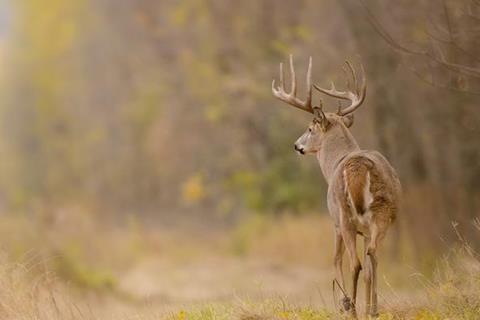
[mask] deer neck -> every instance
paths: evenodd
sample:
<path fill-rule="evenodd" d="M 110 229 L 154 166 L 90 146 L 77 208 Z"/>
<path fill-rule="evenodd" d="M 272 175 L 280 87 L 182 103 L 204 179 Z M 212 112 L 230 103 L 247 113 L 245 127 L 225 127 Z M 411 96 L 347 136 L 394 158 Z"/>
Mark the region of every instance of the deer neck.
<path fill-rule="evenodd" d="M 324 137 L 317 153 L 317 157 L 323 174 L 328 184 L 330 184 L 330 181 L 337 167 L 344 158 L 349 154 L 360 149 L 356 141 L 347 128 L 341 125 L 327 132 Z"/>

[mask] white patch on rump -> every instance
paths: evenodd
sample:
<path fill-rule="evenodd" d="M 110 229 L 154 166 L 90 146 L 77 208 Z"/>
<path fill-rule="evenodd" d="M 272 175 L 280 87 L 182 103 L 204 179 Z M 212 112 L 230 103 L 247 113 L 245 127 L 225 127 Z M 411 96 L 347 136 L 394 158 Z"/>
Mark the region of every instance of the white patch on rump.
<path fill-rule="evenodd" d="M 373 201 L 373 196 L 370 190 L 370 183 L 371 185 L 370 177 L 370 173 L 368 170 L 366 176 L 366 181 L 365 186 L 363 191 L 364 203 L 364 211 L 366 211 L 369 209 L 370 205 Z"/>
<path fill-rule="evenodd" d="M 364 210 L 363 214 L 359 214 L 353 201 L 346 176 L 346 169 L 343 173 L 345 188 L 345 192 L 347 196 L 352 215 L 351 216 L 352 221 L 355 225 L 358 231 L 365 235 L 369 235 L 370 233 L 369 227 L 372 216 L 372 212 L 368 209 L 373 201 L 373 196 L 370 190 L 371 182 L 370 173 L 368 170 L 365 179 L 366 179 L 362 195 L 363 197 Z"/>

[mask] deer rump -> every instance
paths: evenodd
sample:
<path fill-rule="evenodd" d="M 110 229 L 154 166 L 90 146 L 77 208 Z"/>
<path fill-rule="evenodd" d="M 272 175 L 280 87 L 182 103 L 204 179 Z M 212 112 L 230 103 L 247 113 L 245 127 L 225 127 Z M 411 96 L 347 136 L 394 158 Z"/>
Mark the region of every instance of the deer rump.
<path fill-rule="evenodd" d="M 360 156 L 356 156 L 348 159 L 344 164 L 343 175 L 345 196 L 347 201 L 347 205 L 359 216 L 363 216 L 373 201 L 373 196 L 371 190 L 371 172 L 374 166 L 373 162 L 368 158 Z"/>
<path fill-rule="evenodd" d="M 352 213 L 354 220 L 358 219 L 357 223 L 364 224 L 371 218 L 370 214 L 375 214 L 375 211 L 380 210 L 389 212 L 392 221 L 395 217 L 395 209 L 390 207 L 392 203 L 389 199 L 389 195 L 385 192 L 388 187 L 388 179 L 386 176 L 389 170 L 381 170 L 384 166 L 384 158 L 376 152 L 364 152 L 348 157 L 343 164 L 343 187 L 346 203 Z"/>

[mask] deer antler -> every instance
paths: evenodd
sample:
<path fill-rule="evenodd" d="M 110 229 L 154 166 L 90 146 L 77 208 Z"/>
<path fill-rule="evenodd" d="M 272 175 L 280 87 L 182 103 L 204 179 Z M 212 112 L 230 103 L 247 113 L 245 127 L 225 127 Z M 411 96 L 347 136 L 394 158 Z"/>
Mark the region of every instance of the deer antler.
<path fill-rule="evenodd" d="M 285 92 L 284 78 L 283 67 L 283 63 L 280 63 L 280 86 L 276 87 L 275 84 L 275 78 L 272 82 L 272 89 L 273 95 L 282 101 L 287 103 L 294 107 L 298 108 L 313 114 L 314 112 L 311 104 L 312 100 L 312 88 L 311 79 L 312 59 L 310 56 L 306 79 L 307 91 L 307 96 L 305 102 L 296 97 L 296 77 L 294 68 L 293 63 L 293 57 L 294 56 L 290 55 L 289 64 L 290 62 L 291 84 L 291 92 L 289 93 Z"/>
<path fill-rule="evenodd" d="M 366 81 L 365 72 L 361 64 L 362 74 L 362 82 L 359 86 L 355 71 L 349 61 L 345 61 L 346 65 L 347 66 L 352 77 L 354 87 L 352 92 L 350 87 L 350 83 L 347 78 L 347 87 L 348 91 L 338 91 L 335 86 L 332 80 L 330 89 L 325 89 L 314 85 L 315 89 L 329 96 L 341 99 L 351 101 L 351 105 L 344 109 L 339 108 L 337 114 L 343 116 L 353 112 L 362 104 L 365 99 L 366 95 Z M 343 70 L 347 73 L 345 69 Z"/>

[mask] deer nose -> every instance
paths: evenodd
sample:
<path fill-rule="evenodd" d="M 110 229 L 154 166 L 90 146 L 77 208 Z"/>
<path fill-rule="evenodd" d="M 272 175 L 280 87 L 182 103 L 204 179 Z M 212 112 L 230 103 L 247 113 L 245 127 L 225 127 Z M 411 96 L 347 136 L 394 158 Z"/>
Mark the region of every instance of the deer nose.
<path fill-rule="evenodd" d="M 298 147 L 295 143 L 294 145 L 294 149 L 303 155 L 304 153 L 305 155 L 304 151 L 304 148 L 302 148 Z"/>

